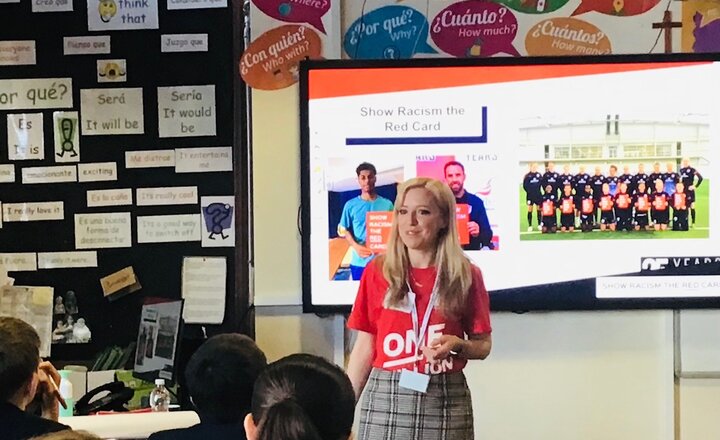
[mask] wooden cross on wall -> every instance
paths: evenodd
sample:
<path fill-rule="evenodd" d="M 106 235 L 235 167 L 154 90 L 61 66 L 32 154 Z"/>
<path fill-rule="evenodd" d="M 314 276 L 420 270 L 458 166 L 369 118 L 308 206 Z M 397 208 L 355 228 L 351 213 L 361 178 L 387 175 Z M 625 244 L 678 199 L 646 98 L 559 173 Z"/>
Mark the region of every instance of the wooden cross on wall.
<path fill-rule="evenodd" d="M 652 26 L 653 29 L 661 29 L 661 32 L 664 32 L 664 43 L 665 47 L 664 49 L 665 53 L 672 53 L 672 28 L 682 28 L 682 22 L 672 22 L 672 12 L 667 9 L 664 13 L 662 22 L 658 23 L 653 23 Z"/>

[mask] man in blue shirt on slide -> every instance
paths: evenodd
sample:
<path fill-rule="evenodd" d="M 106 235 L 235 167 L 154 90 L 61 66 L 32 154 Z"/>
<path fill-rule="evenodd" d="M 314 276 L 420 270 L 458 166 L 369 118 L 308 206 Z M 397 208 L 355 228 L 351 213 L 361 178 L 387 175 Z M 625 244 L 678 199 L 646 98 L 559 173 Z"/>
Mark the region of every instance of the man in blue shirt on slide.
<path fill-rule="evenodd" d="M 366 216 L 367 212 L 388 211 L 393 211 L 393 203 L 388 199 L 378 195 L 375 189 L 376 179 L 376 170 L 375 166 L 364 161 L 356 168 L 356 172 L 361 194 L 345 203 L 338 228 L 338 235 L 345 238 L 351 246 L 352 258 L 350 265 L 353 280 L 360 280 L 365 267 L 374 257 L 374 253 L 366 245 Z"/>
<path fill-rule="evenodd" d="M 464 187 L 464 182 L 466 177 L 464 167 L 461 162 L 451 161 L 445 164 L 444 168 L 445 180 L 455 196 L 457 204 L 465 204 L 469 205 L 469 215 L 468 230 L 470 237 L 470 242 L 462 246 L 464 250 L 479 250 L 485 247 L 492 249 L 494 248 L 492 241 L 493 234 L 483 201 L 477 196 L 466 191 Z"/>

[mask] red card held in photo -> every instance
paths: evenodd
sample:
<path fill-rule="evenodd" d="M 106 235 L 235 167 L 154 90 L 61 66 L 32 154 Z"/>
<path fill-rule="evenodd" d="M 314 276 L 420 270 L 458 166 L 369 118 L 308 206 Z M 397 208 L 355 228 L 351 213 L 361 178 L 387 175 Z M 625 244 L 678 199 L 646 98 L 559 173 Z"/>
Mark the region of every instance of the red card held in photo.
<path fill-rule="evenodd" d="M 468 227 L 469 217 L 469 205 L 465 204 L 458 204 L 456 208 L 456 213 L 457 227 L 459 236 L 460 244 L 463 245 L 470 243 L 470 239 Z"/>
<path fill-rule="evenodd" d="M 366 213 L 366 246 L 371 250 L 375 252 L 383 252 L 387 249 L 387 245 L 392 227 L 393 211 L 381 211 L 377 212 L 371 211 Z"/>

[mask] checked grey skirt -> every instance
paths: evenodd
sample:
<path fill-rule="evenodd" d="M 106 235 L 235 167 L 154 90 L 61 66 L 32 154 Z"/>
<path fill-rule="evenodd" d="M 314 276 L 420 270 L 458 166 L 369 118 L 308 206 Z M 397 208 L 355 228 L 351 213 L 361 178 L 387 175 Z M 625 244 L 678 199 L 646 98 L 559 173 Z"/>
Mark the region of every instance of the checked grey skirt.
<path fill-rule="evenodd" d="M 372 368 L 363 396 L 357 440 L 470 440 L 474 439 L 473 428 L 473 417 L 470 392 L 464 374 L 460 372 L 435 375 L 431 377 L 427 395 L 399 387 L 400 372 Z"/>

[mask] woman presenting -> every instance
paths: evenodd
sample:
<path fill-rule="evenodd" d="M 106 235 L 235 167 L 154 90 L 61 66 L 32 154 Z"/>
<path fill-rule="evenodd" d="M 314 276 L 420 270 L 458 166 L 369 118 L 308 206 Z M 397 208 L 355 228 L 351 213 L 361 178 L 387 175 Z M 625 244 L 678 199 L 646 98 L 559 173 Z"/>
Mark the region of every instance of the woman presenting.
<path fill-rule="evenodd" d="M 350 359 L 348 373 L 357 397 L 365 390 L 358 435 L 359 440 L 411 439 L 434 440 L 467 440 L 473 438 L 473 417 L 470 393 L 462 370 L 469 359 L 485 359 L 491 350 L 489 301 L 480 270 L 465 257 L 459 242 L 455 218 L 456 207 L 454 195 L 443 182 L 427 178 L 413 178 L 399 186 L 391 233 L 386 254 L 373 260 L 364 272 L 348 326 L 359 331 Z"/>

